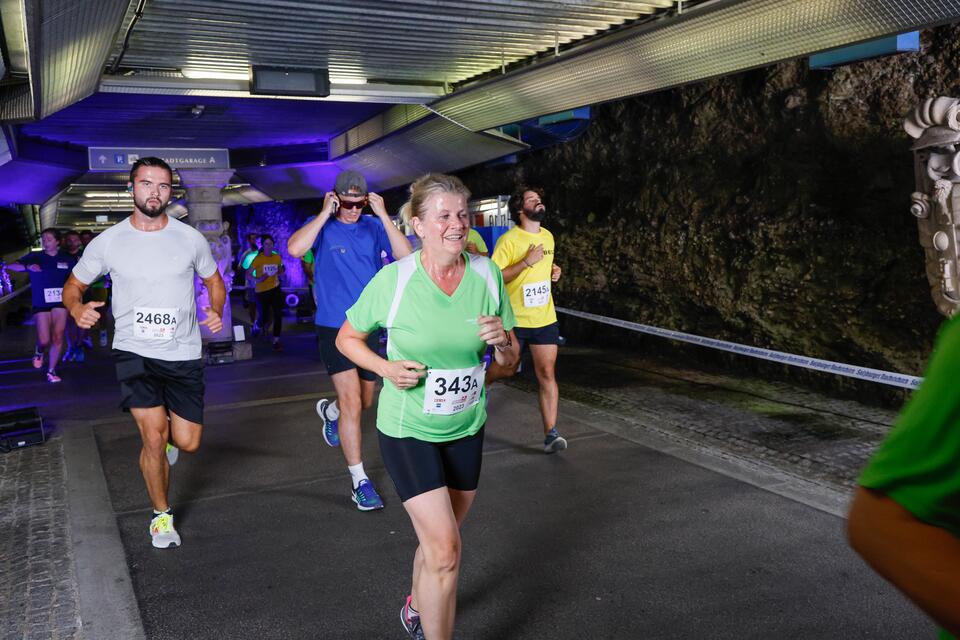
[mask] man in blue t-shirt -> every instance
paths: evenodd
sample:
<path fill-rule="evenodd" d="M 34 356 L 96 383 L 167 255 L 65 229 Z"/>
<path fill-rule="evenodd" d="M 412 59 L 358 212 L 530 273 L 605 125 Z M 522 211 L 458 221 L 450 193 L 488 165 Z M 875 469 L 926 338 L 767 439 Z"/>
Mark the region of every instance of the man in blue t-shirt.
<path fill-rule="evenodd" d="M 63 348 L 65 330 L 68 314 L 62 302 L 62 289 L 72 269 L 77 262 L 77 258 L 61 250 L 60 245 L 61 235 L 58 229 L 49 228 L 42 231 L 41 236 L 42 251 L 29 253 L 7 266 L 10 271 L 26 272 L 30 278 L 33 310 L 37 335 L 37 344 L 33 359 L 33 366 L 38 369 L 43 366 L 44 354 L 49 349 L 46 376 L 48 382 L 57 383 L 61 381 L 56 370 Z"/>
<path fill-rule="evenodd" d="M 312 250 L 314 258 L 314 290 L 317 307 L 315 319 L 321 355 L 333 382 L 337 396 L 333 402 L 323 398 L 317 405 L 317 412 L 324 421 L 323 436 L 329 446 L 341 444 L 353 485 L 352 499 L 361 511 L 380 509 L 384 504 L 364 471 L 361 456 L 360 414 L 372 405 L 376 374 L 358 368 L 336 348 L 335 339 L 345 319 L 346 310 L 355 303 L 366 285 L 383 266 L 382 251 L 399 259 L 413 252 L 409 241 L 390 220 L 382 196 L 368 191 L 366 178 L 356 171 L 346 170 L 337 175 L 333 191 L 326 193 L 321 211 L 288 239 L 288 253 L 297 259 Z M 374 215 L 360 215 L 368 204 Z M 374 332 L 370 339 L 373 344 L 378 338 Z"/>

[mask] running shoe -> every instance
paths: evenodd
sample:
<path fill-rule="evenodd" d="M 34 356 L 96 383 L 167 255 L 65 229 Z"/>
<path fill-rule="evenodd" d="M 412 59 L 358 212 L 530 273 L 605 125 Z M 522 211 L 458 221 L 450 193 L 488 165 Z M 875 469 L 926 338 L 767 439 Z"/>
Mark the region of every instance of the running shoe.
<path fill-rule="evenodd" d="M 169 466 L 172 466 L 176 464 L 178 460 L 179 453 L 179 449 L 171 443 L 168 442 L 166 445 L 166 449 L 165 451 Z"/>
<path fill-rule="evenodd" d="M 172 514 L 168 512 L 156 514 L 151 521 L 149 529 L 152 539 L 152 546 L 156 548 L 168 548 L 171 546 L 180 546 L 181 542 L 181 538 L 174 527 Z"/>
<path fill-rule="evenodd" d="M 403 626 L 410 637 L 415 640 L 426 640 L 421 627 L 419 614 L 414 612 L 410 605 L 412 596 L 408 596 L 405 603 L 401 609 L 400 615 Z"/>
<path fill-rule="evenodd" d="M 358 509 L 362 511 L 369 511 L 383 508 L 384 504 L 373 484 L 368 478 L 360 481 L 357 488 L 353 490 L 351 498 L 356 504 Z"/>
<path fill-rule="evenodd" d="M 563 450 L 567 448 L 567 442 L 559 433 L 556 428 L 552 428 L 548 433 L 544 441 L 544 452 L 548 454 L 554 453 Z"/>
<path fill-rule="evenodd" d="M 43 351 L 36 350 L 32 362 L 34 368 L 38 369 L 43 366 Z"/>
<path fill-rule="evenodd" d="M 46 373 L 46 378 L 49 383 L 59 383 L 63 380 L 56 373 L 56 372 L 51 370 Z"/>
<path fill-rule="evenodd" d="M 340 446 L 340 440 L 338 432 L 338 419 L 330 420 L 326 414 L 326 410 L 330 403 L 329 399 L 321 399 L 316 406 L 316 410 L 318 414 L 322 419 L 324 423 L 323 430 L 323 437 L 325 441 L 329 446 L 334 447 Z"/>

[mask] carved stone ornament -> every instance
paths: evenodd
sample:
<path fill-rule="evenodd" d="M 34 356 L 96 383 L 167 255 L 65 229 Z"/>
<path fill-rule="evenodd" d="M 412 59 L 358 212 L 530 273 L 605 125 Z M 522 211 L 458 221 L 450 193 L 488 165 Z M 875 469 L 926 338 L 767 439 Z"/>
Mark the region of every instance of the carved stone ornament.
<path fill-rule="evenodd" d="M 904 122 L 904 128 L 915 141 L 911 148 L 914 152 L 916 191 L 912 194 L 910 211 L 917 218 L 920 242 L 926 254 L 926 271 L 933 299 L 939 311 L 950 318 L 960 307 L 960 236 L 957 229 L 960 224 L 960 128 L 960 100 L 946 97 L 925 100 Z"/>

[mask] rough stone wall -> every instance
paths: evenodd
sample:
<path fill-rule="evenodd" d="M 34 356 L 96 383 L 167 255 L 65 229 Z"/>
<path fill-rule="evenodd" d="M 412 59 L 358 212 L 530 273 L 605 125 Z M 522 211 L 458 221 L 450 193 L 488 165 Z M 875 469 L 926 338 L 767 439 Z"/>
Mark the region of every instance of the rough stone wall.
<path fill-rule="evenodd" d="M 566 274 L 556 288 L 559 304 L 628 320 L 812 356 L 914 374 L 921 373 L 941 319 L 930 297 L 915 220 L 908 211 L 914 184 L 910 140 L 901 127 L 903 119 L 924 97 L 960 95 L 960 28 L 949 26 L 922 33 L 923 51 L 854 64 L 831 71 L 811 71 L 803 59 L 668 91 L 597 106 L 590 129 L 574 142 L 524 154 L 517 164 L 479 168 L 462 175 L 477 196 L 510 192 L 517 181 L 525 180 L 545 186 L 551 211 L 545 224 L 557 237 L 557 259 Z M 737 366 L 754 366 L 737 357 Z"/>

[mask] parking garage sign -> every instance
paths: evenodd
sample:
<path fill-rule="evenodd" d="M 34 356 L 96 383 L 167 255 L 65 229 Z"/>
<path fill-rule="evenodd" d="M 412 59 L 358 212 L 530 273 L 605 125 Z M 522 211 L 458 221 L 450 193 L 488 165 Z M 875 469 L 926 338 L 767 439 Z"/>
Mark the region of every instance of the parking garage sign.
<path fill-rule="evenodd" d="M 164 148 L 123 148 L 89 147 L 88 152 L 89 166 L 91 171 L 128 171 L 133 164 L 141 157 L 160 157 L 174 169 L 221 169 L 230 168 L 229 150 L 225 149 L 186 149 Z"/>

